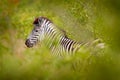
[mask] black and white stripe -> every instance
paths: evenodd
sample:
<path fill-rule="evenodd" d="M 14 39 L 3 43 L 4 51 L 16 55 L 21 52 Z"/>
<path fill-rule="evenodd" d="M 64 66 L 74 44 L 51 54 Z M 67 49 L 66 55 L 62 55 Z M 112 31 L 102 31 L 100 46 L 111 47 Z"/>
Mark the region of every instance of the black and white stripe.
<path fill-rule="evenodd" d="M 67 55 L 71 55 L 73 54 L 81 48 L 80 46 L 84 45 L 84 44 L 76 42 L 68 38 L 65 33 L 58 28 L 48 19 L 44 17 L 40 17 L 34 20 L 36 21 L 33 22 L 34 26 L 34 30 L 33 28 L 32 32 L 27 39 L 25 43 L 27 47 L 32 47 L 39 42 L 41 43 L 44 42 L 46 46 L 48 46 L 51 51 L 52 54 L 55 55 L 62 56 Z"/>

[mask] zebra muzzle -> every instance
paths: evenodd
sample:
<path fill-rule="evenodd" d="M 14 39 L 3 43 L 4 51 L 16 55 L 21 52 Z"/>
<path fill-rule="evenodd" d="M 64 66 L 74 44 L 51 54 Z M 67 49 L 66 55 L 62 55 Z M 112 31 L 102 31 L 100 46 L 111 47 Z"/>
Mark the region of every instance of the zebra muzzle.
<path fill-rule="evenodd" d="M 31 41 L 28 39 L 27 39 L 25 43 L 25 44 L 28 48 L 33 47 L 33 44 L 29 42 Z"/>

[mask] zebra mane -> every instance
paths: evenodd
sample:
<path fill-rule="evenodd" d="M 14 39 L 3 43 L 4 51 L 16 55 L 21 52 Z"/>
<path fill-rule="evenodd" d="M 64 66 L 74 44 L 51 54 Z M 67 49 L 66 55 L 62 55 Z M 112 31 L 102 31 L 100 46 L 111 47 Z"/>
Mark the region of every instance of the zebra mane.
<path fill-rule="evenodd" d="M 61 29 L 62 28 L 57 27 L 64 35 L 67 39 L 68 37 L 65 30 Z M 41 16 L 42 17 L 38 17 L 44 19 L 52 23 L 53 23 L 51 20 L 45 17 Z"/>
<path fill-rule="evenodd" d="M 69 38 L 68 37 L 65 30 L 64 30 L 60 28 L 58 29 L 63 33 L 65 38 Z"/>
<path fill-rule="evenodd" d="M 38 24 L 38 20 L 40 19 L 44 19 L 50 22 L 51 23 L 53 23 L 51 20 L 43 16 L 36 18 L 33 23 L 34 24 Z M 66 36 L 66 31 L 58 27 L 57 27 L 63 34 L 65 37 L 66 38 L 68 38 L 67 34 Z"/>
<path fill-rule="evenodd" d="M 44 19 L 52 23 L 54 23 L 52 21 L 45 17 L 41 16 L 41 17 L 36 18 L 33 23 L 34 24 L 38 24 L 38 20 L 40 19 Z"/>
<path fill-rule="evenodd" d="M 46 17 L 42 16 L 40 17 L 38 17 L 44 19 L 52 23 L 53 23 L 51 20 Z"/>

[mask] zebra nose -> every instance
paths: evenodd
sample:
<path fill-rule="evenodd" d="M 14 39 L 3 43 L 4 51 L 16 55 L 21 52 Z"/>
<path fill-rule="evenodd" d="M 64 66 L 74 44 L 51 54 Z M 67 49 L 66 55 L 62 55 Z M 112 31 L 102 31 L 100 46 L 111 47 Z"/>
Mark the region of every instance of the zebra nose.
<path fill-rule="evenodd" d="M 25 43 L 26 46 L 30 48 L 30 47 L 34 46 L 30 43 L 30 40 L 28 38 Z"/>

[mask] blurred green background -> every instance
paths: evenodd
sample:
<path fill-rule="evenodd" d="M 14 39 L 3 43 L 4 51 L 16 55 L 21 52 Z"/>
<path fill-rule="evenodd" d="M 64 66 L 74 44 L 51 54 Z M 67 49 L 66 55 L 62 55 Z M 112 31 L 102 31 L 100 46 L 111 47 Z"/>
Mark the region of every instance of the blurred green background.
<path fill-rule="evenodd" d="M 3 0 L 1 1 L 0 2 L 0 80 L 120 80 L 120 1 L 118 0 L 63 0 Z M 67 35 L 72 39 L 78 41 L 87 42 L 96 38 L 99 38 L 103 40 L 103 41 L 106 45 L 107 46 L 104 51 L 100 52 L 100 55 L 96 55 L 89 58 L 91 59 L 86 58 L 88 57 L 90 52 L 83 51 L 85 52 L 82 52 L 87 54 L 77 55 L 73 56 L 73 58 L 66 57 L 61 59 L 61 58 L 51 56 L 49 53 L 49 50 L 44 47 L 39 48 L 39 46 L 29 49 L 26 47 L 24 43 L 33 26 L 32 24 L 35 18 L 40 17 L 38 16 L 43 16 L 47 17 L 52 20 L 55 25 L 62 29 L 66 31 Z M 71 69 L 71 64 L 77 62 L 75 61 L 80 60 L 79 64 L 76 64 L 78 68 L 76 71 L 72 70 Z"/>

